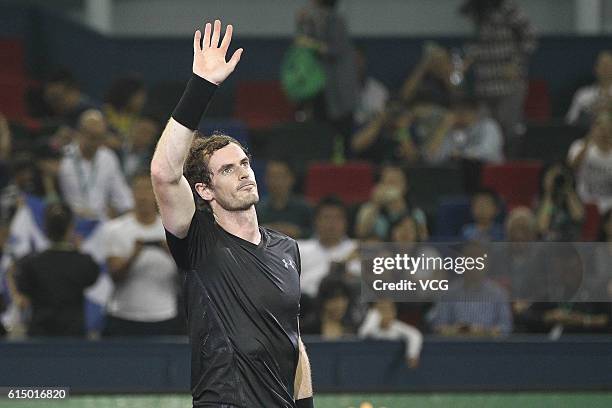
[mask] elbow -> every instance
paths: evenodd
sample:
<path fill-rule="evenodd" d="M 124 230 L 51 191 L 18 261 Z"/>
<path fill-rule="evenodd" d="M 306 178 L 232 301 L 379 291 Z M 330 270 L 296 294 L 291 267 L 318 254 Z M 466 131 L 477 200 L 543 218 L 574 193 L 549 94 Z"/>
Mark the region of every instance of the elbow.
<path fill-rule="evenodd" d="M 160 163 L 158 159 L 153 158 L 151 163 L 150 170 L 151 178 L 153 185 L 168 184 L 173 184 L 177 183 L 181 179 L 182 174 L 175 175 L 170 171 L 168 171 L 167 167 Z"/>

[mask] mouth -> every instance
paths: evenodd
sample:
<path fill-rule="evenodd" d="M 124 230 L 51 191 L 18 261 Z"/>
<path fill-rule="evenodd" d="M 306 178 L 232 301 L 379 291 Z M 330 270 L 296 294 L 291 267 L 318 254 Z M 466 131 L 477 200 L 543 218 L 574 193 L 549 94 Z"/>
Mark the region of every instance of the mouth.
<path fill-rule="evenodd" d="M 245 184 L 239 187 L 238 190 L 248 189 L 249 188 L 253 188 L 255 187 L 255 183 L 251 182 L 246 184 Z"/>

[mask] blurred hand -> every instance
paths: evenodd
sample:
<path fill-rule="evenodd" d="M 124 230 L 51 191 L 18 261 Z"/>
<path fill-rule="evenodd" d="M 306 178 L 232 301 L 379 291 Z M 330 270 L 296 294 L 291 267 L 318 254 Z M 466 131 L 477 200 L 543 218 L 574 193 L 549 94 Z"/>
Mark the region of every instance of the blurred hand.
<path fill-rule="evenodd" d="M 408 357 L 407 356 L 406 361 L 407 364 L 410 369 L 414 369 L 418 367 L 420 362 L 419 358 L 418 357 L 412 358 Z"/>
<path fill-rule="evenodd" d="M 215 84 L 220 85 L 234 70 L 240 59 L 243 52 L 242 48 L 236 50 L 229 61 L 226 61 L 227 52 L 230 45 L 233 31 L 232 25 L 228 25 L 223 39 L 219 45 L 221 33 L 221 20 L 215 20 L 214 27 L 211 34 L 211 24 L 206 22 L 203 40 L 201 31 L 197 30 L 194 36 L 194 45 L 193 72 L 197 75 Z"/>

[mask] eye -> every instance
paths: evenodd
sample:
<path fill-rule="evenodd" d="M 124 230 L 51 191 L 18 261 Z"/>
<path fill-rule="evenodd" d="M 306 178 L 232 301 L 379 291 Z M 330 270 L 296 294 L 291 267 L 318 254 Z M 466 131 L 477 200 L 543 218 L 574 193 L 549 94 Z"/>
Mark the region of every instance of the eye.
<path fill-rule="evenodd" d="M 221 173 L 223 175 L 227 175 L 232 174 L 230 173 L 234 170 L 230 167 L 226 167 L 228 168 L 224 168 Z"/>
<path fill-rule="evenodd" d="M 246 162 L 242 162 L 243 167 L 250 167 L 250 162 L 248 161 L 244 161 Z"/>

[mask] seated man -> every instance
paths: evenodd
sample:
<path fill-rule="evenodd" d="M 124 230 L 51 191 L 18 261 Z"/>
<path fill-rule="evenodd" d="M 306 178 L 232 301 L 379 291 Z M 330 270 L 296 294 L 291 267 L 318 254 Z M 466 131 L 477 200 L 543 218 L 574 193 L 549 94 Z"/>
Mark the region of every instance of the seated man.
<path fill-rule="evenodd" d="M 468 241 L 500 241 L 504 239 L 504 231 L 503 226 L 496 221 L 500 208 L 498 195 L 493 190 L 487 189 L 481 189 L 472 196 L 471 205 L 471 211 L 474 219 L 474 223 L 468 224 L 463 227 L 462 234 L 463 238 Z"/>
<path fill-rule="evenodd" d="M 498 163 L 504 161 L 503 150 L 504 141 L 501 128 L 495 120 L 479 113 L 479 102 L 473 98 L 464 98 L 455 101 L 450 112 L 445 117 L 442 122 L 424 147 L 424 156 L 428 162 L 440 163 L 455 159 L 466 159 L 489 163 Z"/>
<path fill-rule="evenodd" d="M 266 171 L 266 185 L 268 189 L 268 197 L 257 205 L 257 210 L 260 221 L 263 225 L 276 230 L 296 239 L 308 237 L 310 235 L 311 223 L 311 208 L 303 199 L 292 192 L 295 181 L 295 177 L 288 163 L 280 160 L 272 160 L 267 162 Z"/>
<path fill-rule="evenodd" d="M 119 160 L 113 151 L 103 145 L 107 136 L 108 128 L 105 120 L 100 111 L 94 110 L 87 110 L 80 116 L 76 140 L 68 148 L 60 164 L 59 181 L 63 196 L 72 209 L 79 217 L 94 220 L 104 220 L 112 217 L 109 208 L 120 214 L 130 210 L 133 206 L 133 197 L 120 168 Z"/>
<path fill-rule="evenodd" d="M 476 268 L 465 272 L 450 285 L 449 289 L 431 311 L 429 317 L 430 322 L 435 332 L 444 335 L 498 336 L 509 334 L 512 330 L 512 315 L 509 301 L 505 290 L 493 281 L 486 277 L 486 262 L 485 267 L 480 270 Z M 462 251 L 462 256 L 474 258 L 483 257 L 486 253 L 479 244 L 471 243 Z"/>
<path fill-rule="evenodd" d="M 314 222 L 315 232 L 313 238 L 299 241 L 301 264 L 301 293 L 312 298 L 316 297 L 320 283 L 329 273 L 332 263 L 346 261 L 356 248 L 358 243 L 347 237 L 347 211 L 342 201 L 334 197 L 326 197 L 315 208 Z"/>

